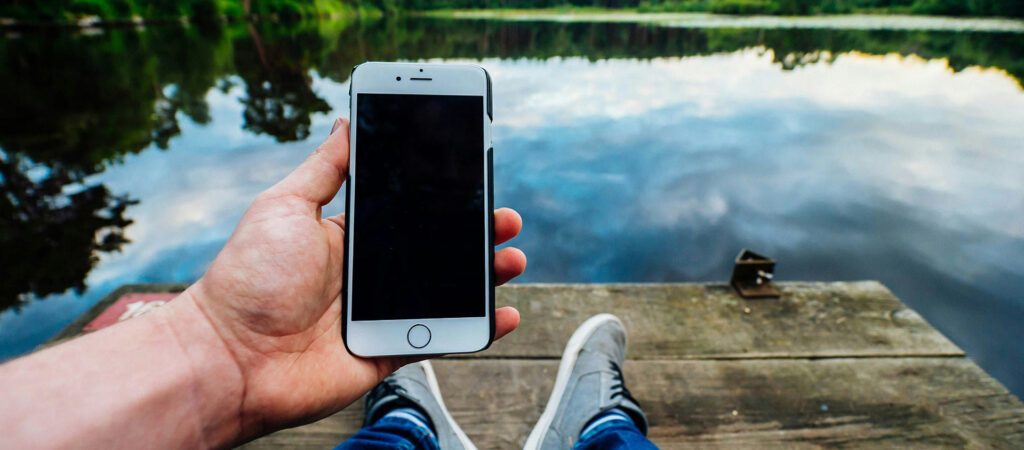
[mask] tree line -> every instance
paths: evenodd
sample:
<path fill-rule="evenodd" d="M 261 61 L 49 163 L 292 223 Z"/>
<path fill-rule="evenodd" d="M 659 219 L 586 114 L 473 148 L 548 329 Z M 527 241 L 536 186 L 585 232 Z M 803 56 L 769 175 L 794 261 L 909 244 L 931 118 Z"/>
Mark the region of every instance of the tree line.
<path fill-rule="evenodd" d="M 1024 2 L 1017 0 L 637 0 L 636 5 L 641 12 L 707 12 L 723 14 L 764 14 L 787 15 L 869 13 L 917 14 L 951 16 L 981 16 L 1024 17 Z M 633 1 L 631 0 L 606 0 L 610 1 Z"/>
<path fill-rule="evenodd" d="M 0 4 L 0 16 L 30 22 L 74 21 L 87 16 L 93 16 L 108 20 L 128 20 L 137 17 L 153 20 L 187 17 L 194 20 L 239 19 L 254 16 L 270 16 L 287 18 L 338 15 L 377 15 L 420 10 L 484 8 L 559 8 L 572 7 L 633 8 L 643 12 L 707 12 L 723 14 L 766 14 L 789 15 L 859 13 L 889 13 L 958 16 L 987 16 L 1024 17 L 1024 1 L 1018 0 L 179 0 L 6 0 Z"/>
<path fill-rule="evenodd" d="M 194 21 L 206 21 L 228 19 L 242 19 L 255 16 L 287 18 L 320 17 L 335 15 L 357 16 L 378 15 L 385 10 L 394 9 L 393 0 L 39 0 L 4 0 L 0 5 L 0 16 L 30 23 L 72 22 L 88 17 L 95 17 L 108 21 L 130 21 L 138 18 L 153 21 L 187 18 Z"/>

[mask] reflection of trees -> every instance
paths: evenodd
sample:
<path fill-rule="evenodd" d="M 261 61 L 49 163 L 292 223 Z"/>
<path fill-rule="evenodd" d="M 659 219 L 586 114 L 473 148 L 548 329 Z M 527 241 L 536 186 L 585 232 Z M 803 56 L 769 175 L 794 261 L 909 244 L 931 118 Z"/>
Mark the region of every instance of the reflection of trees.
<path fill-rule="evenodd" d="M 106 166 L 149 147 L 167 148 L 171 139 L 180 134 L 179 119 L 182 115 L 201 125 L 211 120 L 205 94 L 217 85 L 228 88 L 227 75 L 237 72 L 246 83 L 245 128 L 256 133 L 267 133 L 282 141 L 302 139 L 309 135 L 310 114 L 329 110 L 329 105 L 313 93 L 309 71 L 328 43 L 321 29 L 277 27 L 266 41 L 242 27 L 215 24 L 198 27 L 159 26 L 141 32 L 123 29 L 106 30 L 101 36 L 88 36 L 60 33 L 40 33 L 0 42 L 0 98 L 5 99 L 0 111 L 0 257 L 5 269 L 0 278 L 0 310 L 24 303 L 27 294 L 43 296 L 71 289 L 83 290 L 86 276 L 102 253 L 119 250 L 126 241 L 123 230 L 131 223 L 124 210 L 135 201 L 87 181 L 89 176 L 103 171 Z"/>
<path fill-rule="evenodd" d="M 248 38 L 236 43 L 235 60 L 236 66 L 246 85 L 246 97 L 241 100 L 246 109 L 243 114 L 245 120 L 244 129 L 259 134 L 269 134 L 281 142 L 305 139 L 309 135 L 310 117 L 312 113 L 330 111 L 330 105 L 312 91 L 311 62 L 308 57 L 325 44 L 316 34 L 299 33 L 285 36 L 274 36 L 270 39 L 264 40 L 254 25 L 248 24 Z"/>
<path fill-rule="evenodd" d="M 327 75 L 339 81 L 347 80 L 351 66 L 343 63 L 348 61 L 442 58 L 513 58 L 544 59 L 556 57 L 581 57 L 589 59 L 679 57 L 727 53 L 750 48 L 763 48 L 771 51 L 782 69 L 791 69 L 807 63 L 830 60 L 838 55 L 854 51 L 872 54 L 917 55 L 925 59 L 946 58 L 955 71 L 974 65 L 1004 69 L 1019 82 L 1024 78 L 1024 41 L 1019 33 L 980 33 L 912 30 L 759 29 L 687 29 L 623 23 L 498 22 L 479 20 L 408 20 L 372 22 L 365 27 L 346 30 L 333 57 L 326 61 Z"/>
<path fill-rule="evenodd" d="M 132 201 L 88 181 L 88 177 L 132 154 L 153 146 L 165 149 L 179 133 L 182 116 L 200 125 L 211 121 L 206 97 L 211 88 L 226 91 L 241 80 L 244 130 L 269 135 L 281 142 L 308 138 L 312 114 L 327 112 L 331 106 L 312 89 L 312 73 L 344 83 L 354 65 L 366 60 L 412 60 L 438 58 L 522 58 L 581 57 L 590 59 L 674 57 L 726 53 L 751 48 L 771 50 L 782 70 L 824 60 L 852 51 L 874 54 L 917 54 L 924 58 L 947 58 L 954 71 L 973 65 L 1003 68 L 1018 80 L 1024 79 L 1024 43 L 1019 34 L 930 32 L 926 31 L 684 29 L 632 24 L 540 23 L 398 19 L 357 23 L 333 22 L 218 24 L 197 27 L 153 26 L 144 30 L 108 29 L 100 36 L 80 36 L 57 31 L 27 33 L 17 39 L 0 40 L 0 186 L 0 262 L 5 269 L 0 277 L 0 310 L 18 304 L 24 294 L 46 295 L 71 288 L 82 289 L 86 275 L 101 253 L 118 250 L 124 242 L 124 228 L 131 223 L 124 210 Z"/>
<path fill-rule="evenodd" d="M 0 310 L 21 304 L 28 294 L 43 296 L 71 289 L 83 290 L 85 277 L 98 260 L 99 254 L 119 250 L 126 241 L 123 230 L 132 222 L 125 217 L 125 209 L 134 202 L 126 196 L 112 194 L 105 186 L 88 183 L 88 178 L 128 154 L 136 153 L 153 144 L 166 149 L 169 140 L 180 133 L 177 116 L 180 111 L 198 123 L 210 121 L 204 96 L 217 74 L 216 42 L 224 33 L 209 34 L 197 29 L 161 27 L 141 34 L 130 30 L 110 30 L 102 36 L 88 37 L 59 33 L 39 34 L 0 42 L 0 98 L 4 99 L 0 112 L 0 261 L 4 269 L 0 284 Z"/>
<path fill-rule="evenodd" d="M 113 195 L 103 185 L 83 186 L 70 171 L 60 166 L 43 168 L 45 174 L 30 176 L 36 166 L 24 158 L 0 152 L 0 219 L 0 266 L 4 267 L 3 279 L 0 285 L 0 310 L 19 306 L 25 301 L 24 294 L 29 293 L 41 296 L 63 292 L 71 287 L 80 293 L 85 289 L 84 278 L 97 262 L 99 253 L 118 251 L 126 241 L 123 230 L 133 222 L 124 217 L 125 209 L 135 202 L 124 196 Z M 77 192 L 66 194 L 68 187 L 81 187 Z"/>

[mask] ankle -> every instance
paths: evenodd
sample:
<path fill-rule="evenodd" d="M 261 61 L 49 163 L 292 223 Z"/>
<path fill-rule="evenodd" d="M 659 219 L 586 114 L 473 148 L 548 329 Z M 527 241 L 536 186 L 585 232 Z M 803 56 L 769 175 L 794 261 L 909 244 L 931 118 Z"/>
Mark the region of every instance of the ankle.
<path fill-rule="evenodd" d="M 580 433 L 580 440 L 585 439 L 599 431 L 607 426 L 621 425 L 625 425 L 639 429 L 640 428 L 635 419 L 626 411 L 620 408 L 616 407 L 600 413 L 591 419 L 583 428 Z"/>
<path fill-rule="evenodd" d="M 427 429 L 432 432 L 436 431 L 433 423 L 429 415 L 415 404 L 402 402 L 406 404 L 399 404 L 383 412 L 373 423 L 374 424 L 386 418 L 395 418 L 409 421 L 414 423 L 419 427 Z"/>

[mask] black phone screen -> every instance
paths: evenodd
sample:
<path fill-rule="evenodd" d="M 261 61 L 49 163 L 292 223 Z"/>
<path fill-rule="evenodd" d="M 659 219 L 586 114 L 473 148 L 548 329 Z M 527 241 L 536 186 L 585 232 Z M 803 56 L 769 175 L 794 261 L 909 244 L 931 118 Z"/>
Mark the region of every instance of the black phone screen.
<path fill-rule="evenodd" d="M 482 96 L 382 94 L 358 94 L 354 162 L 354 203 L 350 219 L 351 245 L 352 320 L 389 320 L 422 318 L 483 317 L 486 310 L 486 258 L 485 173 Z"/>

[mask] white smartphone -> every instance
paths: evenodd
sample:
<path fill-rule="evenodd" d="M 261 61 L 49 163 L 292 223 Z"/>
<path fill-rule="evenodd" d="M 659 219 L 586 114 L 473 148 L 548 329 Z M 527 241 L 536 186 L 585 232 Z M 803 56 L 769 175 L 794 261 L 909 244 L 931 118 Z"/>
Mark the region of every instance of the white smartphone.
<path fill-rule="evenodd" d="M 342 304 L 342 335 L 349 353 L 362 357 L 476 352 L 488 348 L 494 337 L 494 257 L 493 188 L 491 136 L 492 109 L 490 76 L 483 68 L 473 65 L 366 62 L 354 68 L 350 79 L 350 157 L 346 191 L 346 235 Z"/>

